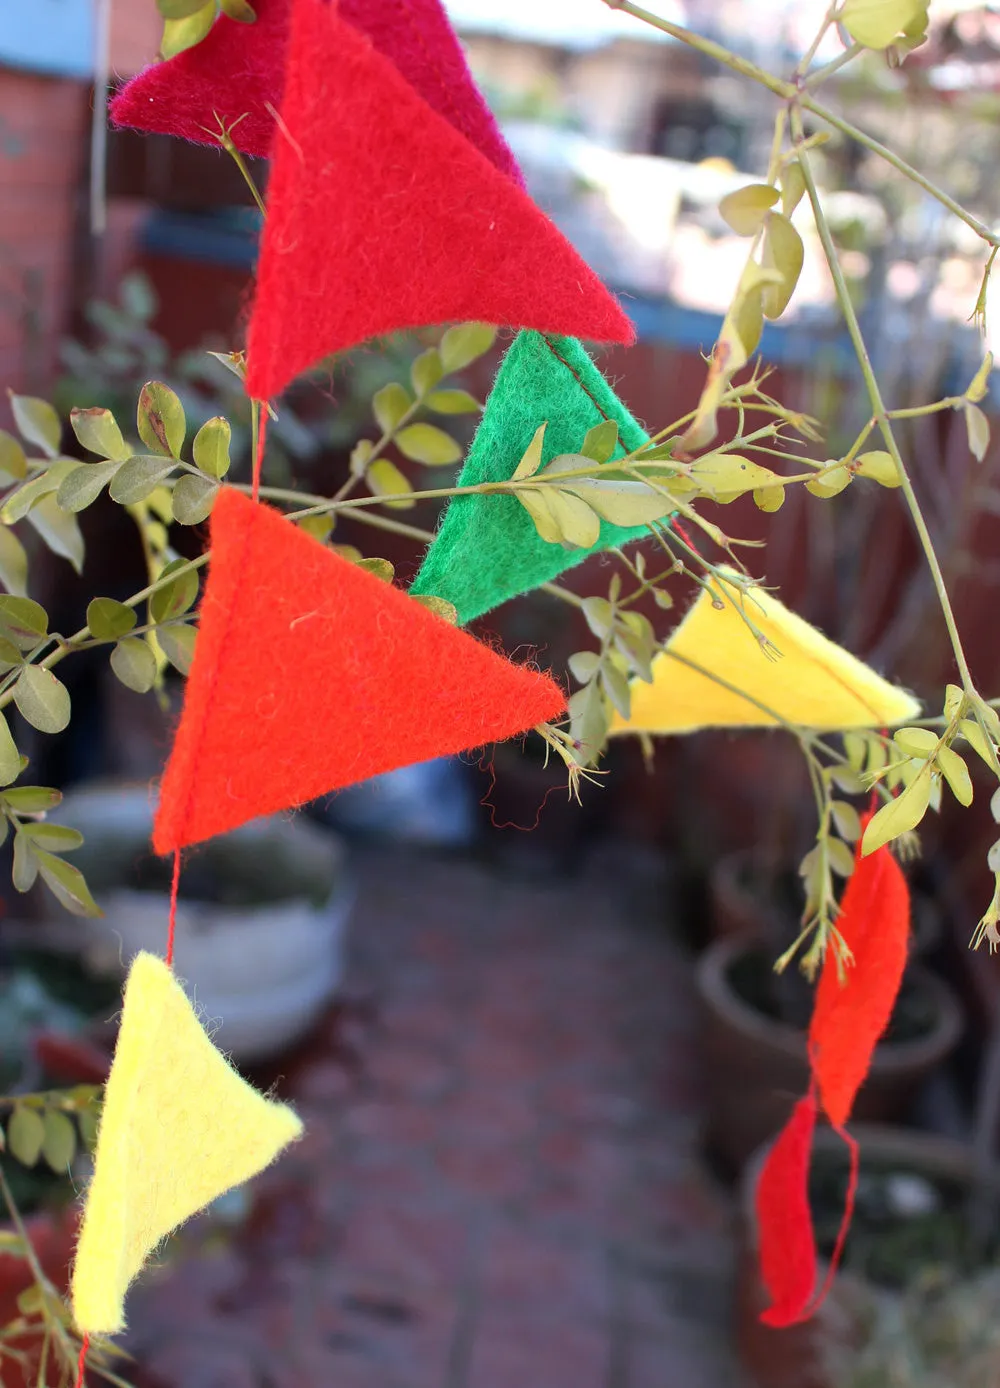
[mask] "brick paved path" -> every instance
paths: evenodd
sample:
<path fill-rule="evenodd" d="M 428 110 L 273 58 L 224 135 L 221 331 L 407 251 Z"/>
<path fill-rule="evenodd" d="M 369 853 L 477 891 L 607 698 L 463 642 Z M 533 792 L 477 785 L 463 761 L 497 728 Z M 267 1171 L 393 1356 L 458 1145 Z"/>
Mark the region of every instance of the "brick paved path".
<path fill-rule="evenodd" d="M 359 853 L 360 896 L 352 927 L 351 996 L 370 997 L 373 1009 L 331 1018 L 317 1042 L 283 1064 L 283 1088 L 307 1122 L 307 1139 L 257 1184 L 254 1217 L 233 1239 L 207 1219 L 192 1228 L 163 1270 L 148 1274 L 130 1302 L 131 1339 L 147 1388 L 633 1388 L 733 1388 L 739 1379 L 728 1353 L 729 1212 L 696 1158 L 697 1090 L 690 964 L 669 936 L 655 891 L 638 894 L 627 858 L 604 849 L 577 882 L 540 885 L 504 880 L 485 867 L 382 850 Z M 629 891 L 608 884 L 612 869 L 629 878 Z"/>

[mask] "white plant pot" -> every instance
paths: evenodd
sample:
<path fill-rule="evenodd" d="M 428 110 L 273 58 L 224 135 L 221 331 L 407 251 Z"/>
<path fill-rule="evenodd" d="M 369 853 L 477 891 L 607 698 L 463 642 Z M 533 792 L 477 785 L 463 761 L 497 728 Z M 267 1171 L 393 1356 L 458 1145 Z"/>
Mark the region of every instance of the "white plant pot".
<path fill-rule="evenodd" d="M 339 839 L 299 819 L 279 817 L 255 821 L 191 853 L 191 879 L 216 854 L 218 878 L 239 886 L 245 876 L 263 883 L 267 900 L 259 904 L 227 905 L 185 899 L 182 871 L 174 955 L 175 970 L 220 1047 L 240 1062 L 252 1062 L 282 1050 L 305 1034 L 336 991 L 342 978 L 344 933 L 353 898 Z M 137 862 L 148 857 L 153 811 L 148 790 L 116 787 L 88 789 L 69 795 L 60 808 L 58 821 L 81 829 L 87 842 L 77 858 L 106 914 L 102 919 L 81 921 L 81 952 L 89 968 L 98 974 L 123 976 L 138 951 L 163 952 L 168 924 L 168 897 L 164 891 L 136 889 L 128 883 Z"/>

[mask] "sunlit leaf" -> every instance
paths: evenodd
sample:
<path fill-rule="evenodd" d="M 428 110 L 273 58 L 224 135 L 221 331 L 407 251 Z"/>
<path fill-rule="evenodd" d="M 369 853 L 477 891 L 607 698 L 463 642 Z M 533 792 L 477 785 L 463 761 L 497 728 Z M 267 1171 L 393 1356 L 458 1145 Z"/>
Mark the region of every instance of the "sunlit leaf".
<path fill-rule="evenodd" d="M 56 1109 L 48 1109 L 44 1119 L 44 1135 L 42 1154 L 49 1167 L 58 1174 L 67 1174 L 76 1151 L 76 1129 L 67 1115 Z"/>
<path fill-rule="evenodd" d="M 198 11 L 186 18 L 166 21 L 160 47 L 161 56 L 165 59 L 169 59 L 201 42 L 210 31 L 216 16 L 215 0 L 209 0 Z M 144 439 L 148 446 L 152 447 L 148 440 Z"/>
<path fill-rule="evenodd" d="M 57 413 L 51 404 L 36 397 L 22 396 L 8 392 L 15 424 L 22 438 L 27 442 L 41 449 L 47 457 L 53 458 L 58 455 L 62 433 L 62 426 Z"/>
<path fill-rule="evenodd" d="M 967 765 L 961 756 L 951 748 L 942 746 L 937 757 L 937 763 L 956 799 L 965 807 L 973 802 L 973 786 Z"/>
<path fill-rule="evenodd" d="M 770 284 L 763 287 L 761 299 L 763 314 L 770 319 L 777 319 L 784 313 L 798 283 L 804 260 L 804 249 L 801 236 L 789 219 L 779 212 L 772 212 L 767 215 L 762 255 L 762 266 L 777 271 L 782 277 L 780 284 Z"/>
<path fill-rule="evenodd" d="M 411 383 L 414 391 L 418 397 L 423 397 L 436 386 L 444 374 L 444 367 L 439 351 L 435 348 L 431 348 L 418 355 L 411 367 Z"/>
<path fill-rule="evenodd" d="M 230 451 L 232 430 L 228 420 L 220 416 L 208 420 L 198 431 L 192 444 L 193 458 L 196 465 L 206 476 L 216 480 L 223 478 L 229 470 L 231 463 Z"/>
<path fill-rule="evenodd" d="M 7 1145 L 10 1152 L 19 1162 L 28 1167 L 33 1167 L 40 1157 L 45 1136 L 44 1124 L 39 1112 L 22 1104 L 16 1104 L 7 1126 Z"/>
<path fill-rule="evenodd" d="M 481 323 L 468 323 L 449 328 L 444 334 L 438 348 L 446 373 L 452 373 L 465 367 L 488 351 L 496 340 L 497 328 L 493 325 Z"/>
<path fill-rule="evenodd" d="M 885 49 L 920 13 L 924 6 L 923 0 L 844 0 L 840 13 L 840 20 L 854 41 L 867 47 L 875 49 Z"/>
<path fill-rule="evenodd" d="M 390 509 L 411 509 L 416 503 L 405 494 L 413 491 L 412 485 L 407 477 L 388 459 L 380 458 L 370 465 L 365 475 L 369 487 L 372 493 L 379 496 L 390 496 L 399 498 L 385 503 Z"/>
<path fill-rule="evenodd" d="M 896 797 L 881 807 L 869 822 L 862 841 L 862 853 L 867 856 L 894 839 L 916 828 L 924 817 L 930 803 L 932 782 L 929 767 L 925 765 L 917 777 Z"/>
<path fill-rule="evenodd" d="M 481 403 L 467 391 L 460 389 L 445 389 L 431 392 L 425 402 L 427 407 L 436 413 L 448 415 L 472 413 L 479 413 L 483 408 Z"/>
<path fill-rule="evenodd" d="M 437 427 L 426 423 L 417 423 L 403 428 L 395 438 L 396 444 L 407 458 L 428 466 L 438 466 L 454 464 L 462 458 L 462 449 L 452 437 Z"/>
<path fill-rule="evenodd" d="M 98 455 L 103 459 L 124 462 L 131 454 L 131 450 L 124 440 L 119 426 L 110 410 L 96 407 L 85 409 L 74 408 L 70 413 L 70 424 L 81 446 L 90 452 Z"/>
<path fill-rule="evenodd" d="M 719 211 L 725 221 L 738 235 L 753 236 L 760 228 L 769 210 L 778 201 L 779 193 L 773 186 L 765 184 L 753 184 L 725 195 L 719 205 Z"/>
<path fill-rule="evenodd" d="M 902 482 L 898 467 L 890 454 L 885 451 L 878 450 L 863 453 L 856 458 L 855 465 L 858 475 L 875 481 L 880 485 L 887 488 L 898 488 Z"/>
<path fill-rule="evenodd" d="M 372 402 L 373 412 L 380 428 L 385 435 L 391 434 L 406 414 L 412 407 L 414 402 L 408 391 L 399 382 L 391 382 L 375 393 Z"/>

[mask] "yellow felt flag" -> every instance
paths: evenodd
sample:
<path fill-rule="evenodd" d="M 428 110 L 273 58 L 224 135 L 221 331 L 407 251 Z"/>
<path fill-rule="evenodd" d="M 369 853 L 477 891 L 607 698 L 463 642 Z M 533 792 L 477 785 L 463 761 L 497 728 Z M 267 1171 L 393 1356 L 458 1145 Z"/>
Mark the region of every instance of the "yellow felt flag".
<path fill-rule="evenodd" d="M 652 665 L 653 683 L 634 679 L 631 684 L 631 717 L 627 720 L 616 714 L 611 733 L 683 734 L 710 727 L 765 727 L 784 722 L 825 731 L 894 726 L 920 715 L 920 704 L 909 693 L 891 684 L 759 588 L 744 597 L 728 585 L 717 590 L 722 606 L 714 606 L 712 594 L 705 588 Z M 741 616 L 739 605 L 770 646 L 766 651 Z"/>
<path fill-rule="evenodd" d="M 87 1193 L 72 1283 L 72 1306 L 77 1327 L 82 1333 L 111 1334 L 124 1329 L 123 1296 L 151 1253 L 169 1233 L 220 1195 L 264 1169 L 287 1144 L 302 1134 L 302 1123 L 289 1107 L 270 1101 L 246 1083 L 213 1045 L 171 970 L 158 957 L 142 952 L 134 960 L 127 980 L 118 1044 L 106 1089 L 92 1181 Z"/>

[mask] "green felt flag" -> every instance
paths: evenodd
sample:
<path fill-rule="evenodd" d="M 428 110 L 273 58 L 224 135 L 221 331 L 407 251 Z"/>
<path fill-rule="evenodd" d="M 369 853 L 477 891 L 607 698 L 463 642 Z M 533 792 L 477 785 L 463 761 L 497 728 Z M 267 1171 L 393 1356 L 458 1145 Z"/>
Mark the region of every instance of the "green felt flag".
<path fill-rule="evenodd" d="M 543 465 L 559 454 L 578 452 L 589 429 L 608 418 L 618 423 L 620 444 L 613 457 L 636 450 L 648 441 L 644 431 L 617 397 L 576 338 L 543 335 L 527 330 L 520 332 L 504 358 L 457 485 L 509 480 L 540 424 L 545 423 Z M 454 604 L 462 624 L 554 578 L 596 550 L 620 546 L 649 534 L 645 526 L 623 528 L 602 520 L 599 541 L 590 549 L 568 549 L 541 539 L 528 513 L 512 494 L 454 496 L 448 504 L 441 527 L 411 588 L 413 595 L 436 595 Z"/>

